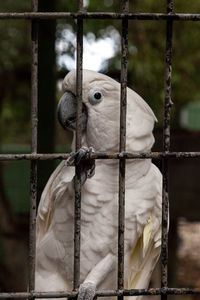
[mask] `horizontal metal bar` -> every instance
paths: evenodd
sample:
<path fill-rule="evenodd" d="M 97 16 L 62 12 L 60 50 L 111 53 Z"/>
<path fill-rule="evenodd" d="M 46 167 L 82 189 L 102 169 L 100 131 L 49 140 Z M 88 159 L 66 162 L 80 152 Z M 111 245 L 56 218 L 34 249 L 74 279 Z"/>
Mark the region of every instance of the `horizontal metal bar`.
<path fill-rule="evenodd" d="M 86 159 L 118 159 L 122 158 L 131 159 L 147 159 L 176 158 L 200 158 L 200 152 L 170 152 L 164 153 L 166 152 L 153 152 L 135 153 L 125 152 L 113 153 L 99 152 L 90 153 Z M 64 160 L 68 159 L 70 155 L 70 153 L 64 153 L 46 154 L 42 154 L 39 153 L 35 154 L 0 154 L 0 161 L 5 161 L 26 160 L 53 160 L 57 159 Z"/>
<path fill-rule="evenodd" d="M 103 297 L 120 296 L 127 296 L 148 295 L 188 295 L 186 294 L 200 295 L 200 288 L 150 288 L 148 289 L 142 289 L 120 290 L 101 290 L 97 291 L 95 295 L 98 297 Z M 66 292 L 62 291 L 64 292 L 34 292 L 30 293 L 28 292 L 4 293 L 0 293 L 0 299 L 11 298 L 9 299 L 14 299 L 19 298 L 17 299 L 44 298 L 64 298 L 69 297 L 73 298 L 77 297 L 77 292 Z"/>
<path fill-rule="evenodd" d="M 90 19 L 121 19 L 126 18 L 134 20 L 164 20 L 185 21 L 200 21 L 200 14 L 194 14 L 174 13 L 170 14 L 162 13 L 126 13 L 92 12 L 81 12 L 77 13 L 69 12 L 26 12 L 20 13 L 11 12 L 7 13 L 0 13 L 0 19 L 61 19 L 70 18 L 75 19 L 79 18 Z"/>

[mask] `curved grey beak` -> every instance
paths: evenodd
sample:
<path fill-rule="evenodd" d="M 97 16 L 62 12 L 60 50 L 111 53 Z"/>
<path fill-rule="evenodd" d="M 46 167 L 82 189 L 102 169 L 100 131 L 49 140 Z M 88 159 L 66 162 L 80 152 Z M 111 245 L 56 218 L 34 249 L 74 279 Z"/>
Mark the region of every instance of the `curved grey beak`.
<path fill-rule="evenodd" d="M 64 93 L 60 100 L 58 104 L 57 112 L 58 114 L 58 119 L 61 125 L 64 129 L 75 130 L 76 130 L 76 107 L 77 103 L 75 95 L 72 93 L 67 91 L 67 92 Z M 84 131 L 86 130 L 87 122 L 87 110 L 85 105 L 83 102 L 82 107 L 83 105 L 82 112 L 82 130 Z"/>

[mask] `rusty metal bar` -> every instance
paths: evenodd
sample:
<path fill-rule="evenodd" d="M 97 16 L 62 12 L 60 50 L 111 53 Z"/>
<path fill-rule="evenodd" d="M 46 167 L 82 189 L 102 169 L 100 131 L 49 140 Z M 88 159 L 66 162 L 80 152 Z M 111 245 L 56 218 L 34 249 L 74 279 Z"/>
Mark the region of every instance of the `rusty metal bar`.
<path fill-rule="evenodd" d="M 127 69 L 128 47 L 128 20 L 126 17 L 122 19 L 121 49 L 121 82 L 120 105 L 120 138 L 119 151 L 122 152 L 126 150 L 126 122 L 127 100 Z M 126 162 L 125 158 L 119 158 L 119 198 L 118 221 L 118 289 L 123 289 L 124 285 L 124 233 L 125 211 L 125 176 Z M 127 14 L 128 10 L 129 2 L 126 0 L 122 0 L 122 11 Z M 123 300 L 123 295 L 118 296 L 118 300 Z"/>
<path fill-rule="evenodd" d="M 82 86 L 83 52 L 83 19 L 78 17 L 77 24 L 77 57 L 76 64 L 77 62 L 76 69 L 76 92 L 77 104 L 76 125 L 76 152 L 80 149 L 82 142 Z M 73 286 L 75 291 L 79 287 L 80 275 L 80 251 L 81 229 L 81 172 L 79 166 L 75 166 L 75 194 L 74 217 L 74 279 Z M 83 0 L 78 0 L 78 9 L 80 13 L 83 8 Z"/>
<path fill-rule="evenodd" d="M 38 117 L 38 57 L 38 27 L 37 20 L 32 20 L 31 29 L 31 36 L 32 44 L 31 51 L 32 49 L 31 57 L 32 55 L 31 70 L 31 151 L 34 156 L 37 152 L 37 139 Z M 36 235 L 36 213 L 37 191 L 37 161 L 33 160 L 31 163 L 30 186 L 30 207 L 29 230 L 29 292 L 34 291 L 35 285 L 35 257 Z M 32 11 L 37 13 L 38 7 L 38 0 L 32 0 Z"/>
<path fill-rule="evenodd" d="M 13 12 L 7 13 L 0 13 L 0 19 L 56 19 L 64 19 L 68 18 L 75 19 L 81 18 L 86 19 L 123 19 L 126 15 L 126 18 L 134 20 L 153 20 L 157 21 L 162 20 L 185 21 L 200 21 L 200 14 L 193 14 L 175 13 L 171 14 L 159 13 L 127 13 L 97 12 L 85 12 L 83 11 L 79 13 L 67 12 L 29 12 L 17 13 Z"/>
<path fill-rule="evenodd" d="M 173 21 L 169 19 L 166 24 L 166 58 L 165 81 L 165 88 L 164 111 L 163 136 L 163 151 L 168 153 L 170 149 L 170 113 L 172 104 L 171 97 L 171 85 L 172 63 L 172 43 Z M 169 199 L 168 176 L 168 159 L 162 160 L 163 172 L 163 183 L 162 216 L 162 238 L 161 261 L 161 288 L 168 288 L 168 221 Z M 167 13 L 172 15 L 173 11 L 173 0 L 167 0 Z M 161 298 L 163 300 L 167 300 L 167 295 L 163 294 Z"/>
<path fill-rule="evenodd" d="M 150 295 L 152 296 L 161 295 L 200 295 L 200 288 L 166 288 L 168 289 L 160 288 L 152 288 L 148 289 L 141 289 L 119 290 L 102 290 L 96 291 L 96 292 L 95 296 L 99 297 L 103 297 L 122 296 L 120 295 L 127 296 Z M 43 298 L 76 298 L 78 293 L 79 292 L 71 292 L 63 291 L 61 292 L 34 292 L 30 293 L 28 292 L 24 292 L 0 293 L 0 299 L 22 299 Z"/>
<path fill-rule="evenodd" d="M 122 158 L 129 159 L 161 159 L 165 158 L 172 159 L 196 158 L 200 158 L 200 152 L 166 152 L 168 153 L 162 152 L 145 152 L 141 153 L 121 152 L 116 153 L 104 152 L 94 152 L 87 156 L 85 159 L 118 159 Z M 69 158 L 70 154 L 69 153 L 65 153 L 43 154 L 37 153 L 35 154 L 0 154 L 0 161 L 4 161 L 25 160 L 53 160 L 57 159 L 61 160 Z"/>

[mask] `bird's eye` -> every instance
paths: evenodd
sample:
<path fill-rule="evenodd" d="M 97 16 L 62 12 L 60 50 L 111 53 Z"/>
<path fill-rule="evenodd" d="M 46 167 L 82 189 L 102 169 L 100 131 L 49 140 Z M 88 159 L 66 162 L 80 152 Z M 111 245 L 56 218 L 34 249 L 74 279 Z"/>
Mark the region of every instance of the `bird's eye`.
<path fill-rule="evenodd" d="M 101 92 L 97 90 L 90 90 L 88 97 L 90 103 L 93 105 L 97 104 L 101 102 L 103 98 L 103 96 Z"/>

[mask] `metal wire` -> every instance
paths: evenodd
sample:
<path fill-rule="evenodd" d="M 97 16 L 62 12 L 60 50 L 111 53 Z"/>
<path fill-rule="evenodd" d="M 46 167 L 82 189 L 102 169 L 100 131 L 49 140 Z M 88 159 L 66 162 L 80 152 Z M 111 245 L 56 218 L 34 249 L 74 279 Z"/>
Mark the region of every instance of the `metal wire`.
<path fill-rule="evenodd" d="M 200 158 L 200 152 L 145 152 L 141 153 L 121 152 L 116 153 L 102 152 L 96 152 L 89 154 L 83 159 L 118 159 L 122 158 L 129 159 L 150 159 L 148 158 L 157 159 L 161 159 L 166 158 L 171 159 L 196 158 Z M 53 160 L 57 159 L 61 160 L 69 158 L 70 154 L 65 153 L 45 154 L 37 153 L 35 154 L 0 154 L 0 161 L 26 160 Z"/>
<path fill-rule="evenodd" d="M 100 290 L 95 293 L 95 296 L 100 297 L 125 296 L 129 296 L 148 295 L 154 296 L 159 295 L 200 295 L 200 288 L 165 288 L 151 288 L 149 289 L 142 289 L 120 290 Z M 30 293 L 26 292 L 8 293 L 0 293 L 0 299 L 7 299 L 5 298 L 14 299 L 23 299 L 42 298 L 76 298 L 78 293 L 79 292 L 70 292 L 64 291 L 66 292 L 34 292 Z"/>
<path fill-rule="evenodd" d="M 185 21 L 200 21 L 200 14 L 193 14 L 175 13 L 171 14 L 159 13 L 126 13 L 92 12 L 86 12 L 82 11 L 78 13 L 66 12 L 39 12 L 35 13 L 31 12 L 18 13 L 12 12 L 14 13 L 0 13 L 0 19 L 65 19 L 67 18 L 76 19 L 80 18 L 85 19 L 122 19 L 125 17 L 131 20 L 153 20 L 157 21 L 162 20 Z"/>
<path fill-rule="evenodd" d="M 162 300 L 166 299 L 168 295 L 182 295 L 191 294 L 200 295 L 200 289 L 178 288 L 168 288 L 167 272 L 168 256 L 167 250 L 168 244 L 167 232 L 168 220 L 168 160 L 173 158 L 177 159 L 182 158 L 200 158 L 200 152 L 170 152 L 170 122 L 171 92 L 172 39 L 173 25 L 173 21 L 200 21 L 200 14 L 185 14 L 179 13 L 175 14 L 173 10 L 173 0 L 167 0 L 167 13 L 132 13 L 128 12 L 128 0 L 122 0 L 122 13 L 90 12 L 90 13 L 83 11 L 83 0 L 78 0 L 78 12 L 74 13 L 70 12 L 38 12 L 38 0 L 32 0 L 32 12 L 16 13 L 0 13 L 0 20 L 11 19 L 24 19 L 31 20 L 32 28 L 32 58 L 31 101 L 31 154 L 0 154 L 0 161 L 23 160 L 31 160 L 30 219 L 29 267 L 29 292 L 15 293 L 0 293 L 0 299 L 8 298 L 13 299 L 50 298 L 77 297 L 77 289 L 80 279 L 80 261 L 81 207 L 81 188 L 79 168 L 76 166 L 75 192 L 74 253 L 74 291 L 70 292 L 65 291 L 61 292 L 50 292 L 44 293 L 34 292 L 35 280 L 35 231 L 36 209 L 37 187 L 37 160 L 67 159 L 70 154 L 43 154 L 37 153 L 37 97 L 38 89 L 37 85 L 38 73 L 38 35 L 37 20 L 42 19 L 67 19 L 65 18 L 77 19 L 77 66 L 76 79 L 77 87 L 76 91 L 78 100 L 77 105 L 77 120 L 76 143 L 76 151 L 81 147 L 81 124 L 82 102 L 82 66 L 83 44 L 83 19 L 122 19 L 122 43 L 121 78 L 120 140 L 120 147 L 118 153 L 97 152 L 89 154 L 85 159 L 119 159 L 119 207 L 118 260 L 118 290 L 97 291 L 95 295 L 99 297 L 108 296 L 117 296 L 121 299 L 124 296 L 149 295 L 162 295 Z M 166 21 L 166 62 L 165 85 L 164 123 L 163 140 L 163 152 L 129 153 L 125 152 L 126 138 L 126 97 L 127 75 L 128 33 L 128 20 L 145 20 Z M 163 195 L 162 218 L 162 251 L 161 255 L 162 261 L 162 288 L 125 290 L 123 288 L 124 266 L 124 216 L 125 182 L 125 159 L 150 159 L 148 158 L 163 159 Z"/>
<path fill-rule="evenodd" d="M 173 20 L 167 20 L 166 29 L 166 60 L 165 83 L 164 116 L 163 137 L 163 152 L 168 153 L 170 149 L 170 111 L 172 103 L 171 98 L 171 83 L 172 61 L 172 25 Z M 162 206 L 162 236 L 161 259 L 161 288 L 168 288 L 168 219 L 169 201 L 169 197 L 168 190 L 169 192 L 168 183 L 168 159 L 162 160 L 163 172 L 163 183 Z M 167 13 L 169 14 L 173 13 L 173 0 L 167 0 Z M 166 300 L 168 295 L 162 295 L 161 299 Z"/>
<path fill-rule="evenodd" d="M 135 159 L 133 158 L 140 159 L 151 158 L 155 159 L 170 158 L 168 159 L 177 158 L 199 158 L 200 156 L 200 152 L 143 152 L 139 153 L 123 152 L 114 153 L 106 152 L 96 152 L 89 154 L 83 159 L 118 159 L 122 158 L 131 159 Z M 21 160 L 48 160 L 61 159 L 65 159 L 69 158 L 70 154 L 68 153 L 55 153 L 53 154 L 49 153 L 45 154 L 41 153 L 37 153 L 35 154 L 0 154 L 0 161 Z"/>
<path fill-rule="evenodd" d="M 127 68 L 128 46 L 128 19 L 125 17 L 122 21 L 122 26 L 121 49 L 121 80 L 120 115 L 120 136 L 119 151 L 121 152 L 126 150 L 126 122 L 127 100 Z M 124 158 L 120 158 L 119 163 L 119 198 L 118 221 L 118 289 L 124 289 L 124 233 L 125 211 L 125 175 L 126 161 Z M 122 3 L 122 12 L 128 12 L 128 0 L 123 0 Z M 123 300 L 123 295 L 118 296 L 118 300 Z"/>
<path fill-rule="evenodd" d="M 37 152 L 37 137 L 38 115 L 38 81 L 37 83 L 38 75 L 38 27 L 37 20 L 32 20 L 31 34 L 32 44 L 32 52 L 31 75 L 31 150 L 34 156 Z M 36 229 L 36 213 L 37 191 L 37 161 L 32 159 L 31 163 L 30 186 L 30 206 L 29 229 L 29 291 L 34 291 L 35 285 L 35 263 Z M 32 0 L 32 9 L 35 13 L 38 9 L 38 0 Z"/>
<path fill-rule="evenodd" d="M 75 191 L 74 214 L 74 282 L 73 280 L 74 287 L 74 291 L 79 287 L 80 277 L 80 257 L 81 225 L 81 172 L 79 166 L 75 166 Z M 83 19 L 78 17 L 77 24 L 77 55 L 76 78 L 76 92 L 77 104 L 76 127 L 76 152 L 81 148 L 82 136 L 82 76 L 83 54 Z M 83 8 L 83 0 L 78 0 L 78 5 L 79 13 Z"/>

